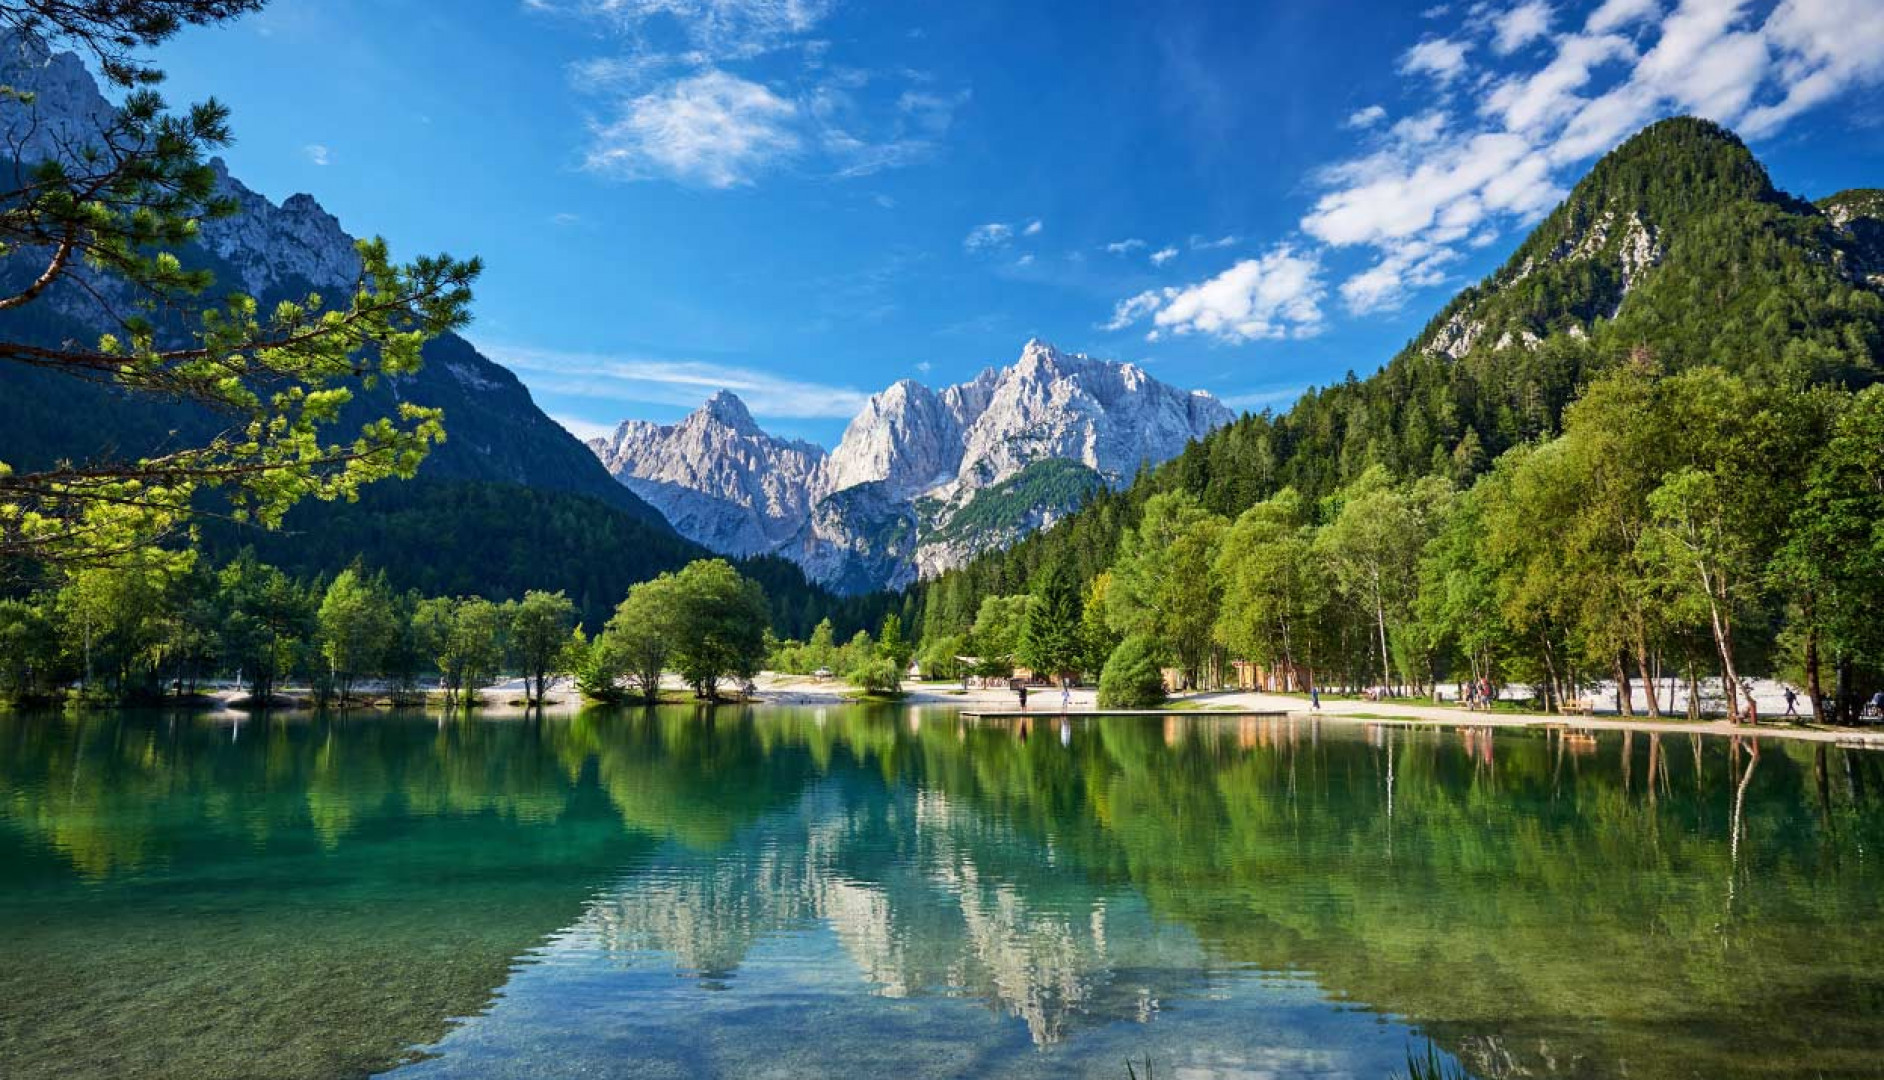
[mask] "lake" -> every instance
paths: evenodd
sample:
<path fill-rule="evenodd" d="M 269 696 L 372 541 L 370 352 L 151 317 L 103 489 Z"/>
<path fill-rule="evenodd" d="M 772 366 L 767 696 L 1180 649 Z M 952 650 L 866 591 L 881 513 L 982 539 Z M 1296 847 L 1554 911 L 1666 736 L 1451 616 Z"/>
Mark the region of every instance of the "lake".
<path fill-rule="evenodd" d="M 0 1076 L 178 1078 L 672 1076 L 1112 1077 L 1155 1075 L 1385 1078 L 1430 1041 L 1480 1076 L 1635 1077 L 1884 1076 L 1884 754 L 1771 739 L 1392 728 L 1354 723 L 1188 717 L 980 722 L 937 708 L 669 709 L 542 718 L 286 717 L 243 721 L 183 714 L 0 715 Z"/>

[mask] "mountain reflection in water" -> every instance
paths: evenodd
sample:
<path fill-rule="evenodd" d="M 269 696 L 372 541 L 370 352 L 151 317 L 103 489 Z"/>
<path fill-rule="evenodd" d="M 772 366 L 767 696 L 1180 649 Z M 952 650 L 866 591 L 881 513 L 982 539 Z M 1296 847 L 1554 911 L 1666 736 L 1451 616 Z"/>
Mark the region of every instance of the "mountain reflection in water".
<path fill-rule="evenodd" d="M 938 709 L 680 710 L 553 718 L 271 719 L 234 728 L 198 717 L 0 717 L 0 1075 L 359 1076 L 428 1050 L 400 1072 L 428 1076 L 724 1074 L 1121 1075 L 1125 1055 L 1202 1075 L 1385 1075 L 1428 1036 L 1483 1076 L 1884 1076 L 1884 875 L 1874 854 L 1884 836 L 1884 759 L 1872 753 L 1771 740 L 1453 730 L 1188 717 L 981 723 Z"/>

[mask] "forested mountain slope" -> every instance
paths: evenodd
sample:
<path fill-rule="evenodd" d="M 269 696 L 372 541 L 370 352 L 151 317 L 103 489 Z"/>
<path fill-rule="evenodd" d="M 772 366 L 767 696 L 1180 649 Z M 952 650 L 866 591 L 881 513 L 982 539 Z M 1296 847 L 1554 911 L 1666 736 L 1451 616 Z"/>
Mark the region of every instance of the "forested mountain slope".
<path fill-rule="evenodd" d="M 1044 565 L 1065 563 L 1084 579 L 1100 572 L 1115 555 L 1121 529 L 1151 493 L 1187 489 L 1215 512 L 1234 515 L 1286 485 L 1318 500 L 1377 464 L 1402 477 L 1439 473 L 1463 484 L 1508 448 L 1556 433 L 1564 408 L 1588 380 L 1644 349 L 1669 372 L 1709 363 L 1767 384 L 1864 386 L 1876 380 L 1884 357 L 1884 192 L 1841 192 L 1815 205 L 1775 189 L 1761 164 L 1734 134 L 1708 121 L 1679 117 L 1650 126 L 1604 157 L 1494 274 L 1459 294 L 1377 373 L 1310 392 L 1285 413 L 1249 415 L 1201 440 L 1115 497 L 1103 495 L 1061 524 L 925 585 L 928 629 L 954 632 L 970 622 L 981 597 L 1021 590 Z"/>

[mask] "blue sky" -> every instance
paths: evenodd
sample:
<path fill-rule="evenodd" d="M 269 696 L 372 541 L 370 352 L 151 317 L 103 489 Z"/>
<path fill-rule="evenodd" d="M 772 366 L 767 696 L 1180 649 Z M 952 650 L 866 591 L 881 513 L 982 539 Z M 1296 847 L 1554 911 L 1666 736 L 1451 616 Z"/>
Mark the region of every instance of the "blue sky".
<path fill-rule="evenodd" d="M 233 171 L 273 199 L 309 190 L 355 233 L 385 235 L 398 253 L 445 250 L 486 259 L 469 337 L 524 378 L 547 411 L 584 434 L 628 417 L 674 419 L 723 385 L 736 389 L 770 430 L 832 444 L 864 396 L 903 376 L 941 385 L 1015 358 L 1027 337 L 1144 365 L 1162 380 L 1212 391 L 1239 408 L 1284 407 L 1305 387 L 1376 369 L 1458 288 L 1496 266 L 1598 155 L 1653 118 L 1692 111 L 1740 129 L 1785 189 L 1811 197 L 1884 182 L 1884 4 L 1874 0 L 1501 0 L 1495 3 L 1244 2 L 711 0 L 276 0 L 263 12 L 218 29 L 188 31 L 158 52 L 177 100 L 216 96 L 234 108 Z"/>

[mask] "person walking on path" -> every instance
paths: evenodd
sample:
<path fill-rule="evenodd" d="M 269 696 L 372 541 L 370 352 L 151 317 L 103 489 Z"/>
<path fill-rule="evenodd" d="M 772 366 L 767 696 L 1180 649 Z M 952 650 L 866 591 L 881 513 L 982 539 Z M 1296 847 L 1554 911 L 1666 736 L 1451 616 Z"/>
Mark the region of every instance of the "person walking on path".
<path fill-rule="evenodd" d="M 1797 691 L 1791 685 L 1786 685 L 1784 689 L 1785 713 L 1786 718 L 1798 719 L 1797 701 L 1798 697 Z"/>
<path fill-rule="evenodd" d="M 1311 686 L 1310 694 L 1312 711 L 1320 711 L 1321 706 L 1319 696 L 1319 691 L 1318 686 Z"/>
<path fill-rule="evenodd" d="M 1070 684 L 1063 681 L 1062 686 L 1062 712 L 1070 711 Z"/>
<path fill-rule="evenodd" d="M 1024 712 L 1027 708 L 1028 692 L 1028 688 L 1024 682 L 1017 684 L 1017 690 L 1020 709 Z"/>

